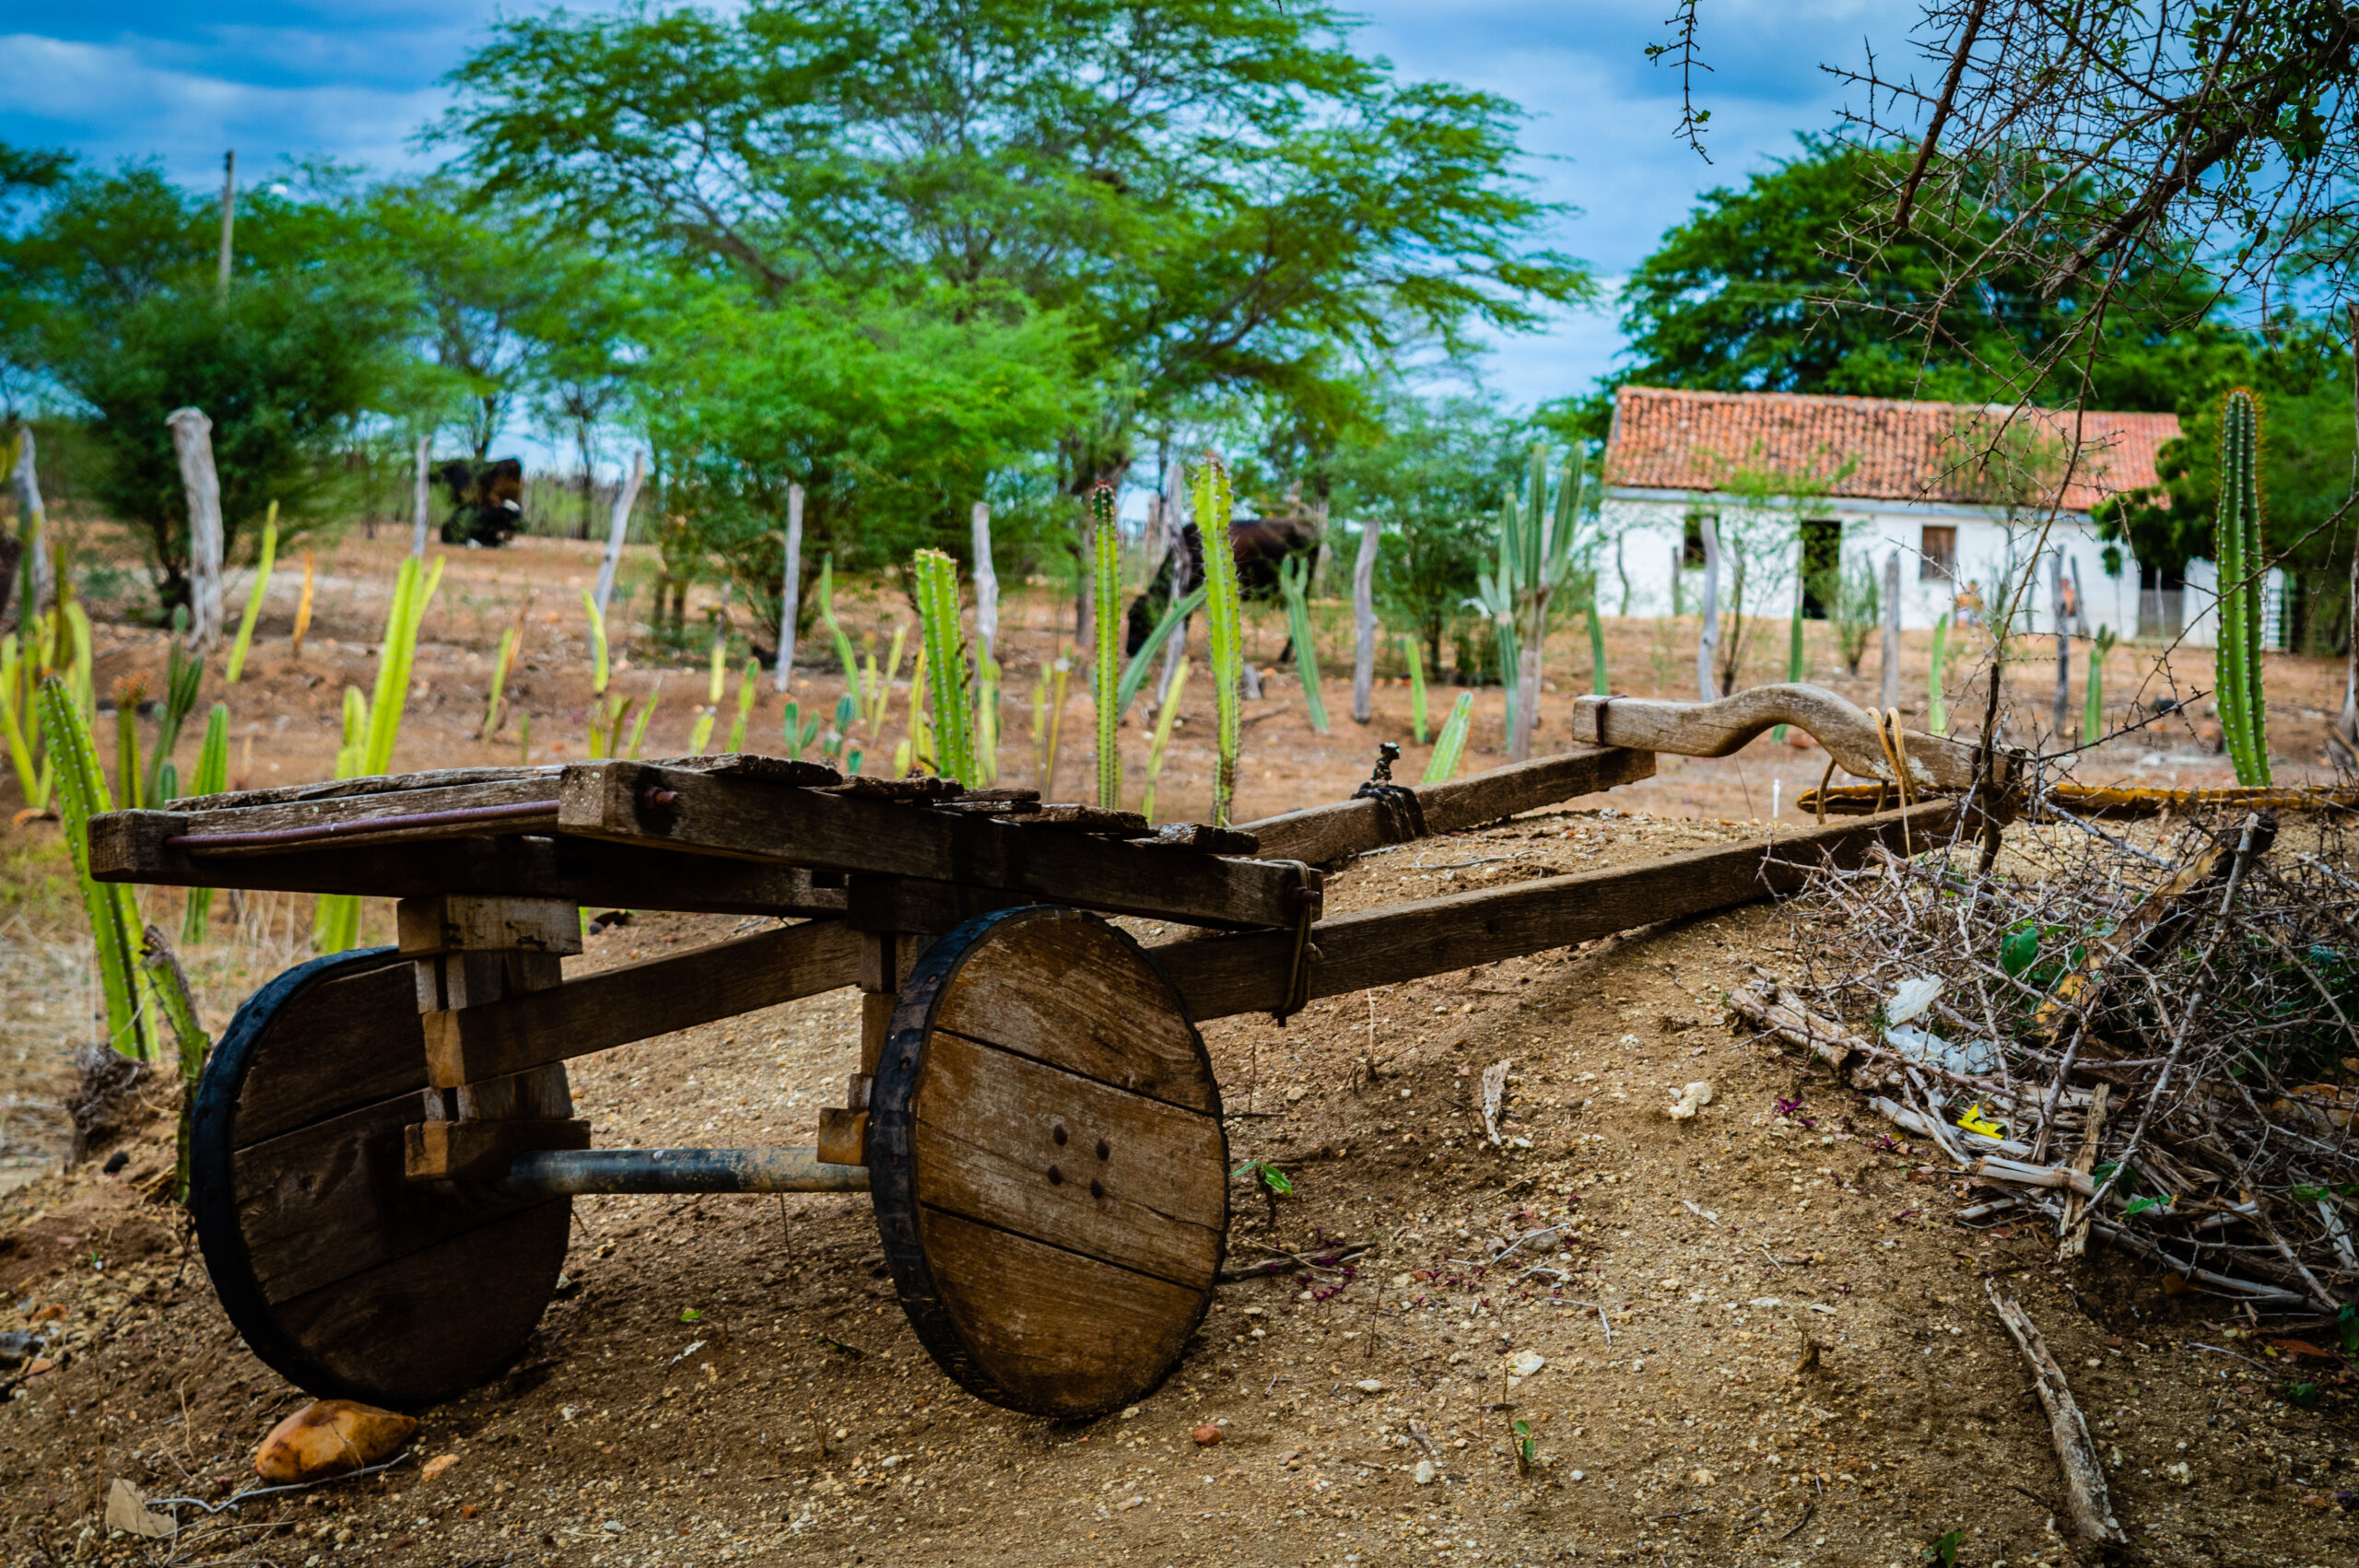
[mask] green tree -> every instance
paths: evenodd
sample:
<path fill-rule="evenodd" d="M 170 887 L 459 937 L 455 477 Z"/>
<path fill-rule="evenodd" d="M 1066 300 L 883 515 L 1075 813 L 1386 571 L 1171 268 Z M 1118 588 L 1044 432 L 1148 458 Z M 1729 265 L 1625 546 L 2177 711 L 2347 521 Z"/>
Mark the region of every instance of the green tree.
<path fill-rule="evenodd" d="M 248 199 L 231 289 L 217 298 L 214 273 L 218 229 L 209 198 L 181 192 L 150 165 L 125 164 L 111 171 L 78 171 L 55 183 L 45 208 L 0 246 L 0 290 L 12 328 L 6 352 L 79 404 L 96 465 L 80 486 L 105 511 L 135 529 L 147 547 L 165 609 L 186 599 L 186 506 L 164 418 L 173 408 L 194 404 L 207 413 L 222 487 L 226 547 L 276 499 L 283 503 L 285 533 L 300 530 L 308 505 L 332 479 L 327 459 L 393 380 L 407 297 L 347 246 L 340 209 L 331 201 L 256 192 Z"/>
<path fill-rule="evenodd" d="M 1387 622 L 1414 628 L 1434 670 L 1442 668 L 1444 640 L 1453 627 L 1470 617 L 1465 605 L 1495 548 L 1498 498 L 1520 475 L 1517 423 L 1488 398 L 1461 395 L 1426 399 L 1395 386 L 1378 396 L 1372 419 L 1347 433 L 1332 459 L 1336 515 L 1380 522 L 1386 535 L 1378 557 L 1376 593 Z"/>
<path fill-rule="evenodd" d="M 968 508 L 1050 447 L 1087 390 L 1072 377 L 1073 334 L 1068 323 L 1014 297 L 948 293 L 909 302 L 878 293 L 822 296 L 803 290 L 776 307 L 763 307 L 727 286 L 684 287 L 659 315 L 663 325 L 632 381 L 637 416 L 650 434 L 666 478 L 665 505 L 770 625 L 775 625 L 789 486 L 805 486 L 804 550 L 832 553 L 838 570 L 902 567 L 920 546 L 966 556 Z M 1058 511 L 994 507 L 994 533 L 1012 552 L 1000 569 L 1019 569 L 1027 534 L 1071 525 Z"/>
<path fill-rule="evenodd" d="M 1629 363 L 1608 381 L 1704 390 L 1812 392 L 1963 402 L 2015 401 L 2023 370 L 2081 316 L 2099 280 L 2087 277 L 2048 297 L 2036 259 L 1991 274 L 1974 293 L 1951 299 L 1928 340 L 1912 324 L 1942 293 L 1959 248 L 1995 236 L 2011 214 L 1994 189 L 1972 234 L 1951 233 L 1922 211 L 1907 236 L 1887 240 L 1871 255 L 1851 253 L 1842 237 L 1904 176 L 1913 150 L 1860 146 L 1805 134 L 1801 155 L 1753 176 L 1742 189 L 1715 188 L 1634 272 L 1621 293 Z M 2179 404 L 2189 371 L 2233 348 L 2234 333 L 2209 318 L 2218 301 L 2212 278 L 2171 257 L 2162 265 L 2131 263 L 2116 287 L 2087 406 L 2124 410 L 2169 410 Z M 1593 402 L 1587 412 L 1592 427 L 1611 404 Z"/>
<path fill-rule="evenodd" d="M 2265 419 L 2259 463 L 2271 563 L 2285 568 L 2303 590 L 2288 596 L 2290 646 L 2315 649 L 2339 645 L 2347 632 L 2347 574 L 2354 539 L 2351 520 L 2327 526 L 2350 496 L 2353 445 L 2350 349 L 2325 322 L 2288 317 L 2240 341 L 2236 354 L 2223 356 L 2186 389 L 2179 409 L 2183 435 L 2161 447 L 2155 465 L 2161 485 L 2118 497 L 2099 509 L 2098 522 L 2106 538 L 2128 544 L 2141 566 L 2177 579 L 2190 560 L 2212 556 L 2219 485 L 2220 412 L 2223 395 L 2233 386 L 2248 386 L 2261 401 Z"/>
<path fill-rule="evenodd" d="M 1581 264 L 1526 241 L 1554 209 L 1532 197 L 1516 170 L 1518 111 L 1504 99 L 1440 83 L 1402 83 L 1348 48 L 1342 12 L 1280 0 L 859 0 L 822 6 L 761 0 L 727 15 L 694 9 L 508 18 L 452 78 L 459 99 L 439 130 L 491 200 L 532 199 L 589 233 L 745 279 L 761 298 L 784 303 L 818 283 L 843 291 L 1003 288 L 1071 322 L 1081 377 L 1099 396 L 1058 444 L 1062 486 L 1075 495 L 1129 467 L 1136 418 L 1205 394 L 1275 396 L 1322 409 L 1351 362 L 1414 344 L 1462 345 L 1472 329 L 1537 327 L 1542 302 L 1584 298 L 1591 286 Z"/>

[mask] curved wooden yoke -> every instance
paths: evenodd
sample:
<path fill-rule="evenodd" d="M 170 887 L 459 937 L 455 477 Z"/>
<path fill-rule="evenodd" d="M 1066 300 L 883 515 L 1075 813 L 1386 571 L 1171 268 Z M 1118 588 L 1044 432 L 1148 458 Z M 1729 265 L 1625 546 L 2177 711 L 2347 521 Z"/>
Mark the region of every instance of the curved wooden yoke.
<path fill-rule="evenodd" d="M 1782 684 L 1752 688 L 1708 704 L 1628 697 L 1580 696 L 1571 720 L 1574 739 L 1596 744 L 1709 758 L 1731 755 L 1764 731 L 1783 723 L 1803 730 L 1827 750 L 1838 766 L 1852 776 L 1895 782 L 1890 748 L 1874 715 L 1830 690 L 1804 684 Z M 1957 793 L 1973 787 L 1978 745 L 1907 730 L 1898 733 L 1910 791 Z M 2001 746 L 1997 753 L 2002 788 L 2015 760 L 2011 750 Z"/>

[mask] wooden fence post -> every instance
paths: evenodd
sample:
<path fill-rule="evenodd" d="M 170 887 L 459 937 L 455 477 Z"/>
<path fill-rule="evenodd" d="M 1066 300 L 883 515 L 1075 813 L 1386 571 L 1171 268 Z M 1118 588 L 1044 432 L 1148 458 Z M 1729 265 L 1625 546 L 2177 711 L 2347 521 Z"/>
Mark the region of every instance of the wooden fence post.
<path fill-rule="evenodd" d="M 221 630 L 223 524 L 218 480 L 209 439 L 210 421 L 199 409 L 184 406 L 167 416 L 182 479 L 188 513 L 192 617 L 190 646 L 200 652 L 211 649 Z"/>
<path fill-rule="evenodd" d="M 988 502 L 976 501 L 971 511 L 971 569 L 976 595 L 978 640 L 982 660 L 994 660 L 998 616 L 998 585 L 993 562 Z"/>
<path fill-rule="evenodd" d="M 431 437 L 429 433 L 418 438 L 415 450 L 413 528 L 410 555 L 423 558 L 428 541 L 430 516 L 429 466 Z"/>
<path fill-rule="evenodd" d="M 1381 529 L 1378 521 L 1371 520 L 1362 522 L 1360 544 L 1356 560 L 1353 579 L 1356 644 L 1353 708 L 1354 720 L 1364 725 L 1371 721 L 1371 694 L 1379 627 L 1372 603 L 1373 579 Z"/>
<path fill-rule="evenodd" d="M 629 518 L 645 476 L 646 452 L 642 450 L 635 452 L 628 476 L 619 493 L 610 516 L 608 537 L 593 597 L 601 616 L 605 615 L 614 588 Z"/>
<path fill-rule="evenodd" d="M 19 428 L 13 479 L 18 501 L 20 539 L 24 550 L 29 554 L 30 572 L 29 598 L 19 605 L 20 625 L 53 595 L 52 567 L 45 539 L 45 510 L 37 478 L 35 437 L 29 424 Z"/>
<path fill-rule="evenodd" d="M 775 690 L 781 695 L 788 691 L 793 660 L 797 626 L 804 498 L 804 487 L 791 483 L 788 494 L 788 516 L 785 540 L 781 605 L 777 656 L 775 666 Z"/>
<path fill-rule="evenodd" d="M 2069 618 L 2065 603 L 2062 553 L 2059 550 L 2050 556 L 2051 608 L 2055 643 L 2056 669 L 2053 721 L 2053 733 L 2056 744 L 2062 746 L 2069 720 L 2070 705 L 2071 653 L 2069 639 Z"/>
<path fill-rule="evenodd" d="M 1884 571 L 1884 619 L 1883 637 L 1882 708 L 1890 708 L 1898 706 L 1901 649 L 1901 578 L 1899 552 L 1895 549 L 1888 554 Z"/>
<path fill-rule="evenodd" d="M 1708 703 L 1719 697 L 1714 667 L 1719 645 L 1718 602 L 1720 554 L 1716 518 L 1707 515 L 1699 518 L 1699 529 L 1705 557 L 1696 672 L 1700 699 Z"/>

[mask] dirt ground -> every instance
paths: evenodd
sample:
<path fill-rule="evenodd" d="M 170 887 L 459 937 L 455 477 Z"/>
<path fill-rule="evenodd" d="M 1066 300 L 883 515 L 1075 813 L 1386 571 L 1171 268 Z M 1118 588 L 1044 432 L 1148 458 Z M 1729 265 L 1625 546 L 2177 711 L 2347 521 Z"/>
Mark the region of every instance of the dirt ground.
<path fill-rule="evenodd" d="M 112 1480 L 217 1506 L 252 1481 L 254 1444 L 303 1398 L 249 1355 L 221 1316 L 173 1209 L 148 1197 L 170 1162 L 169 1119 L 136 1134 L 115 1175 L 96 1159 L 57 1175 L 65 1053 L 92 1004 L 53 827 L 14 828 L 0 884 L 2 1148 L 32 1180 L 0 1199 L 0 1328 L 40 1338 L 0 1381 L 0 1562 L 540 1564 L 1537 1563 L 1587 1556 L 1670 1563 L 1916 1565 L 1947 1531 L 1974 1568 L 2065 1562 L 2060 1476 L 2023 1363 L 1983 1297 L 1987 1283 L 2019 1294 L 2067 1368 L 2105 1453 L 2133 1560 L 2277 1567 L 2358 1562 L 2349 1374 L 2305 1352 L 2331 1335 L 2259 1324 L 2103 1250 L 2065 1272 L 2036 1230 L 1963 1226 L 1953 1178 L 1824 1078 L 1729 1029 L 1719 998 L 1812 936 L 1798 907 L 1759 907 L 1315 1004 L 1286 1027 L 1242 1017 L 1205 1026 L 1226 1100 L 1232 1169 L 1266 1159 L 1295 1184 L 1274 1203 L 1238 1179 L 1230 1248 L 1234 1281 L 1166 1387 L 1121 1417 L 1068 1425 L 1014 1416 L 966 1397 L 925 1359 L 896 1305 L 864 1197 L 584 1199 L 566 1282 L 520 1364 L 504 1381 L 428 1414 L 412 1458 L 377 1476 L 180 1514 L 178 1539 L 140 1543 L 99 1523 Z M 1825 754 L 1768 743 L 1492 829 L 1371 855 L 1330 882 L 1337 911 L 1752 837 L 1818 778 Z M 608 1052 L 575 1065 L 575 1098 L 604 1144 L 804 1142 L 856 1056 L 857 1006 L 847 991 Z M 490 648 L 527 587 L 538 590 L 516 699 L 534 714 L 534 760 L 581 755 L 588 695 L 576 599 L 596 567 L 583 547 L 539 540 L 501 555 L 455 553 L 421 651 L 399 766 L 513 760 L 515 734 L 477 741 Z M 285 643 L 293 594 L 283 572 L 234 709 L 233 773 L 257 786 L 326 774 L 342 685 L 367 686 L 393 548 L 356 543 L 321 559 L 319 616 L 300 663 Z M 1346 795 L 1379 738 L 1413 744 L 1405 686 L 1385 685 L 1365 731 L 1331 670 L 1332 736 L 1313 736 L 1289 679 L 1250 711 L 1240 817 Z M 211 942 L 191 953 L 205 1021 L 216 1029 L 253 985 L 306 954 L 303 900 L 220 900 Z M 2084 780 L 2224 781 L 2200 711 L 2084 756 Z M 2282 775 L 2316 766 L 2341 669 L 2283 659 L 2269 671 Z M 1063 608 L 1033 594 L 1008 612 L 1008 782 L 1033 782 L 1026 715 Z M 594 937 L 569 974 L 730 932 L 731 919 L 645 916 Z M 683 749 L 702 669 L 640 647 L 617 681 L 666 682 L 647 753 Z M 1616 688 L 1682 696 L 1691 663 L 1652 657 L 1663 628 L 1635 621 L 1612 627 Z M 1166 771 L 1162 816 L 1202 814 L 1211 724 L 1200 686 Z M 161 670 L 156 634 L 101 625 L 102 679 Z M 1502 1144 L 1483 1138 L 1473 1081 L 1498 1059 L 1512 1063 Z M 1496 691 L 1481 694 L 1470 769 L 1500 761 Z M 1086 705 L 1067 709 L 1066 789 L 1088 777 Z M 1585 636 L 1551 651 L 1567 688 L 1587 687 Z M 1716 1096 L 1692 1122 L 1665 1115 L 1677 1089 L 1702 1079 Z M 799 676 L 804 707 L 832 708 L 837 682 Z M 1813 673 L 1864 698 L 1877 684 L 1872 650 L 1860 679 Z M 2327 1390 L 2313 1410 L 2285 1400 L 2296 1375 Z M 1514 1420 L 1532 1430 L 1529 1474 L 1508 1440 Z M 754 733 L 776 735 L 780 710 L 766 692 Z M 458 1463 L 427 1482 L 417 1461 L 446 1453 Z"/>

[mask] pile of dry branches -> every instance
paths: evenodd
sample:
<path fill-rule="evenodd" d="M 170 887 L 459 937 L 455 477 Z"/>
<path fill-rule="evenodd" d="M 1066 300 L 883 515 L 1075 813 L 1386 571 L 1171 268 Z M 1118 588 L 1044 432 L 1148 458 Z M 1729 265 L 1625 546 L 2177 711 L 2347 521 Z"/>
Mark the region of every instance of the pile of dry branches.
<path fill-rule="evenodd" d="M 2000 874 L 1978 879 L 1972 848 L 1822 873 L 1794 908 L 1802 978 L 1737 993 L 1735 1012 L 1831 1063 L 1875 1110 L 1941 1149 L 1996 1194 L 1968 1213 L 2045 1216 L 2071 1257 L 2095 1235 L 2175 1270 L 2199 1287 L 2277 1310 L 2343 1316 L 2359 1290 L 2359 883 L 2349 829 L 2338 816 L 2244 814 L 2233 819 L 2165 821 L 2115 834 L 2083 824 L 2017 825 Z"/>

